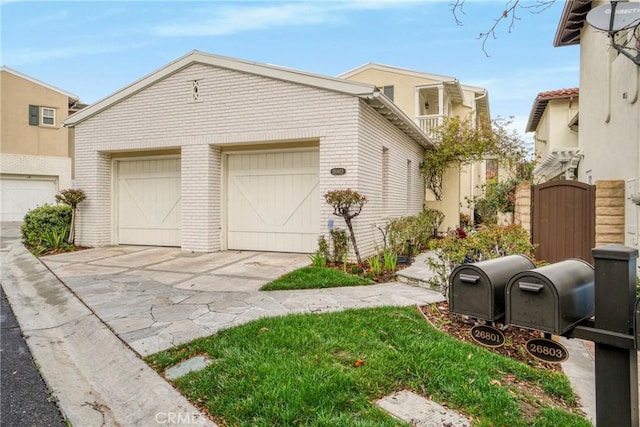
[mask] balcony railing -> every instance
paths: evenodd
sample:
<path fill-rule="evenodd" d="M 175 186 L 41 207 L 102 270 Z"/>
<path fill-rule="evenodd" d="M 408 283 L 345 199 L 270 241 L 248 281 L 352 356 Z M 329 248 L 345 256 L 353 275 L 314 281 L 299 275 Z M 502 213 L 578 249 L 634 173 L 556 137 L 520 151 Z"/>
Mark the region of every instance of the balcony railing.
<path fill-rule="evenodd" d="M 415 118 L 416 122 L 420 128 L 422 130 L 429 136 L 435 136 L 435 129 L 440 126 L 443 122 L 443 115 L 425 115 L 423 116 L 418 116 Z"/>

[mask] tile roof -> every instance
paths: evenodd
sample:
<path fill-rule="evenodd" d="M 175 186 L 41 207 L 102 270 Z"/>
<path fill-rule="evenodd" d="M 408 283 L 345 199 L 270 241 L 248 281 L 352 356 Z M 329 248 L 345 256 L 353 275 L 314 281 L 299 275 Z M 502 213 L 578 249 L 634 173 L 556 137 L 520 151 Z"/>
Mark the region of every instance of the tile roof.
<path fill-rule="evenodd" d="M 542 92 L 539 93 L 534 101 L 529 117 L 528 123 L 526 128 L 526 132 L 535 132 L 539 122 L 544 112 L 549 101 L 556 99 L 565 99 L 575 97 L 579 97 L 579 88 L 566 88 L 562 89 Z"/>

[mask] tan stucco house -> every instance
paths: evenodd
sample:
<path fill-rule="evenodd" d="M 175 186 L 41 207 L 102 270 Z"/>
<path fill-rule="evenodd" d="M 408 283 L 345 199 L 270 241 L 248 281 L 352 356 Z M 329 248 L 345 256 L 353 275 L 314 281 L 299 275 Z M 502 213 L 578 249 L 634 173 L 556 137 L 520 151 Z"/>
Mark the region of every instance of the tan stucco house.
<path fill-rule="evenodd" d="M 0 70 L 0 190 L 1 196 L 0 221 L 21 221 L 28 210 L 46 203 L 55 203 L 55 196 L 59 190 L 72 186 L 73 133 L 62 125 L 63 121 L 78 108 L 78 96 L 47 84 L 4 66 Z"/>
<path fill-rule="evenodd" d="M 543 92 L 539 93 L 533 103 L 526 128 L 526 132 L 534 132 L 535 152 L 537 163 L 534 172 L 534 182 L 541 183 L 558 179 L 575 179 L 578 165 L 582 157 L 582 150 L 578 147 L 579 105 L 579 88 L 569 88 Z"/>
<path fill-rule="evenodd" d="M 442 124 L 444 117 L 458 117 L 471 120 L 477 125 L 490 126 L 490 115 L 488 93 L 486 89 L 462 84 L 454 77 L 433 74 L 375 63 L 367 63 L 338 76 L 353 81 L 373 84 L 379 88 L 408 116 L 427 134 L 433 138 L 435 128 Z M 441 210 L 445 215 L 441 230 L 458 227 L 461 213 L 473 216 L 472 209 L 468 206 L 467 199 L 477 195 L 487 178 L 498 174 L 498 165 L 496 160 L 487 160 L 462 167 L 452 168 L 446 172 L 443 182 L 442 199 L 438 201 L 430 190 L 426 190 L 425 201 L 427 207 Z"/>
<path fill-rule="evenodd" d="M 345 227 L 322 196 L 329 190 L 350 188 L 364 194 L 369 201 L 354 222 L 360 252 L 365 257 L 381 244 L 379 231 L 375 227 L 383 218 L 421 213 L 424 200 L 424 185 L 418 168 L 426 148 L 432 147 L 429 137 L 375 86 L 290 69 L 193 51 L 70 117 L 64 124 L 75 130 L 77 187 L 88 193 L 79 217 L 76 241 L 82 245 L 136 244 L 180 247 L 185 251 L 209 252 L 227 249 L 314 252 L 320 235 L 328 235 L 330 226 Z"/>
<path fill-rule="evenodd" d="M 586 21 L 586 15 L 592 8 L 611 3 L 607 1 L 578 1 L 572 0 L 565 3 L 554 41 L 555 46 L 580 45 L 580 104 L 578 145 L 584 156 L 578 168 L 578 180 L 587 183 L 595 183 L 602 180 L 624 180 L 626 184 L 625 197 L 625 245 L 639 247 L 639 209 L 632 199 L 640 193 L 640 66 L 613 48 L 606 32 L 594 29 Z M 633 47 L 640 36 L 640 28 L 617 32 L 616 41 L 621 44 L 629 39 Z"/>

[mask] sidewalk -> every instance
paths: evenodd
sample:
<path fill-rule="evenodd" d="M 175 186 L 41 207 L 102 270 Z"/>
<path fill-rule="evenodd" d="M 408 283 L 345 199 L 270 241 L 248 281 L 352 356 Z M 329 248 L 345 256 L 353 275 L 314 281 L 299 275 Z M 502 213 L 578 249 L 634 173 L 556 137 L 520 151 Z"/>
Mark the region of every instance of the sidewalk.
<path fill-rule="evenodd" d="M 61 414 L 34 363 L 16 320 L 3 292 L 0 287 L 0 386 L 0 425 L 65 427 L 65 422 Z"/>

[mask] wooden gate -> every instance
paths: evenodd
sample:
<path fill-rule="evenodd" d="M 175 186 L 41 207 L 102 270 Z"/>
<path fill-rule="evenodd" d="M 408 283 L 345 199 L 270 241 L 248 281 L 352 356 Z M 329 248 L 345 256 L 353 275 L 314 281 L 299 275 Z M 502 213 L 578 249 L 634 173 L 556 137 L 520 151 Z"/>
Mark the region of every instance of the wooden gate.
<path fill-rule="evenodd" d="M 579 258 L 592 263 L 591 250 L 595 245 L 595 186 L 573 181 L 553 181 L 532 187 L 532 242 L 537 245 L 536 258 L 541 261 L 543 260 L 551 263 L 561 261 L 568 258 Z"/>

